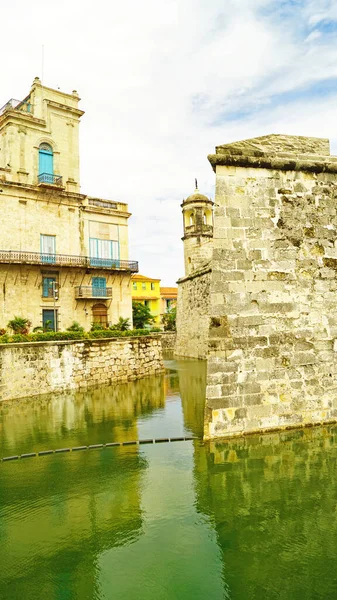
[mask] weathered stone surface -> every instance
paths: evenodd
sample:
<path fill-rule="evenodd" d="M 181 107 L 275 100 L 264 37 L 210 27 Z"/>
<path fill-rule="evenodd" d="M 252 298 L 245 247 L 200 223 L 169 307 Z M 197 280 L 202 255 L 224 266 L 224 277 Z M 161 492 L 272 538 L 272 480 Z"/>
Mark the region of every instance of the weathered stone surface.
<path fill-rule="evenodd" d="M 211 263 L 209 348 L 208 353 L 208 384 L 205 426 L 205 438 L 226 437 L 258 430 L 262 431 L 336 420 L 335 396 L 337 387 L 337 248 L 337 164 L 335 156 L 330 158 L 328 140 L 290 136 L 266 136 L 217 148 L 216 160 L 210 159 L 216 171 L 216 191 L 214 221 L 214 249 Z"/>
<path fill-rule="evenodd" d="M 162 348 L 160 336 L 149 336 L 140 338 L 108 339 L 64 342 L 40 342 L 29 344 L 6 344 L 0 345 L 0 401 L 62 391 L 79 389 L 83 390 L 91 387 L 129 381 L 163 371 Z"/>

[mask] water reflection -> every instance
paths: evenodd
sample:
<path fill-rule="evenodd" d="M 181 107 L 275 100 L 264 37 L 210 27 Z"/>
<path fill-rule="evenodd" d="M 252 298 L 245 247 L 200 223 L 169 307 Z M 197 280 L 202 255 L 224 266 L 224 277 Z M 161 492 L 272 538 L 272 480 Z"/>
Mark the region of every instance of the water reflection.
<path fill-rule="evenodd" d="M 0 598 L 14 600 L 47 598 L 54 600 L 123 600 L 130 597 L 139 600 L 203 599 L 254 600 L 335 600 L 337 593 L 335 565 L 337 558 L 337 483 L 335 475 L 337 456 L 337 426 L 333 426 L 206 444 L 199 439 L 191 442 L 115 448 L 36 458 L 0 464 Z M 156 377 L 113 388 L 28 402 L 3 405 L 0 410 L 2 454 L 51 447 L 172 435 L 188 432 L 199 436 L 202 432 L 205 391 L 205 364 L 199 361 L 168 361 L 165 377 Z"/>
<path fill-rule="evenodd" d="M 96 389 L 84 392 L 68 392 L 63 394 L 4 403 L 0 403 L 0 457 L 14 453 L 18 454 L 52 448 L 119 441 L 138 440 L 137 418 L 141 415 L 146 416 L 165 406 L 164 376 L 154 376 L 130 383 Z"/>
<path fill-rule="evenodd" d="M 49 457 L 1 465 L 0 476 L 0 555 L 1 573 L 0 578 L 1 598 L 11 599 L 64 598 L 92 599 L 101 598 L 96 565 L 99 555 L 106 550 L 134 542 L 142 534 L 143 512 L 141 505 L 141 482 L 147 465 L 145 458 L 130 448 L 115 448 L 109 451 Z"/>
<path fill-rule="evenodd" d="M 328 428 L 318 428 L 240 439 L 222 444 L 214 443 L 209 446 L 195 445 L 195 461 L 194 472 L 198 510 L 210 518 L 216 530 L 218 543 L 223 555 L 223 578 L 230 598 L 269 599 L 335 599 L 337 594 L 337 578 L 334 567 L 337 556 L 337 481 L 335 475 L 337 455 L 337 428 L 333 426 Z"/>

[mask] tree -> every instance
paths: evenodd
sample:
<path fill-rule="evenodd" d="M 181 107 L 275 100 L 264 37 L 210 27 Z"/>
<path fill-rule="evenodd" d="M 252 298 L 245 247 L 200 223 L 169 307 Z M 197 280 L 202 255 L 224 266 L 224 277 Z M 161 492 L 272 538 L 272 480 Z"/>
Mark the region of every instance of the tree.
<path fill-rule="evenodd" d="M 175 306 L 171 308 L 162 316 L 162 322 L 165 331 L 175 331 L 176 329 L 176 308 Z"/>
<path fill-rule="evenodd" d="M 149 307 L 137 301 L 132 301 L 133 321 L 133 327 L 136 329 L 144 329 L 148 325 L 152 325 L 154 322 L 154 318 L 151 313 Z"/>

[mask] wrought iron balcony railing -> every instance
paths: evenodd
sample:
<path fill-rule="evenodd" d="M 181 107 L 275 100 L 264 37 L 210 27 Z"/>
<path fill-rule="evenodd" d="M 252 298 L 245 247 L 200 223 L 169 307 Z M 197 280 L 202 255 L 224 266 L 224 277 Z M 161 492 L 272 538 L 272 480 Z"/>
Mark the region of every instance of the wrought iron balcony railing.
<path fill-rule="evenodd" d="M 112 299 L 112 287 L 107 287 L 85 286 L 76 286 L 75 289 L 75 299 L 94 299 L 98 298 L 103 299 Z"/>
<path fill-rule="evenodd" d="M 51 174 L 45 173 L 41 173 L 43 174 L 38 175 L 38 183 L 41 184 L 53 185 L 54 186 L 62 187 L 62 176 L 58 175 Z"/>
<path fill-rule="evenodd" d="M 41 253 L 34 252 L 8 251 L 0 250 L 0 263 L 7 264 L 33 264 L 46 266 L 50 265 L 64 267 L 70 267 L 103 269 L 107 269 L 113 271 L 138 272 L 138 262 L 134 261 L 120 260 L 116 259 L 98 258 L 85 256 Z"/>

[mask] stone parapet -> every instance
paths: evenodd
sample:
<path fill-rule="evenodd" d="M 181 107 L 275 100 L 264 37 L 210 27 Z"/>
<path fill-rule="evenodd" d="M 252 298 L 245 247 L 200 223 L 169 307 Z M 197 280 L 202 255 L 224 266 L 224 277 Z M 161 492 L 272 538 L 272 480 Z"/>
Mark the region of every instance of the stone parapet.
<path fill-rule="evenodd" d="M 160 336 L 153 336 L 89 340 L 27 343 L 21 344 L 0 344 L 0 401 L 27 397 L 70 390 L 84 390 L 89 388 L 134 380 L 150 375 L 160 373 L 164 370 L 162 355 L 162 346 Z"/>

